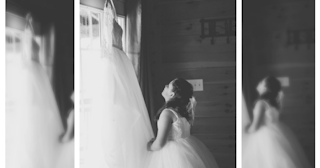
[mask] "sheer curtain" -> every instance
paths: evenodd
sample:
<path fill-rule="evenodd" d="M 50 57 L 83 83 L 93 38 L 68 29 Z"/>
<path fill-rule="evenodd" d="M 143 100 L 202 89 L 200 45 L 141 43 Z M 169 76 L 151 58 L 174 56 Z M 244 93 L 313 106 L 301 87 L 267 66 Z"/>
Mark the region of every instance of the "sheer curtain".
<path fill-rule="evenodd" d="M 143 95 L 148 111 L 150 118 L 154 115 L 153 89 L 152 84 L 151 69 L 150 65 L 151 65 L 150 53 L 148 43 L 148 31 L 150 28 L 148 13 L 148 9 L 149 2 L 146 0 L 131 0 L 127 1 L 126 8 L 126 42 L 125 49 L 128 56 L 132 62 L 136 72 Z M 153 126 L 155 124 L 152 119 L 150 120 Z"/>

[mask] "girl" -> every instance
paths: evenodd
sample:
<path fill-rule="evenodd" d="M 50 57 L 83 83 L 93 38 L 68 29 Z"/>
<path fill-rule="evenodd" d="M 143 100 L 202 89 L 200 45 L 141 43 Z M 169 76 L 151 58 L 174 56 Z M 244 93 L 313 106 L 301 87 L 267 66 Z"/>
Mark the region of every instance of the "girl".
<path fill-rule="evenodd" d="M 190 135 L 190 128 L 194 120 L 194 110 L 196 102 L 193 96 L 193 86 L 185 80 L 180 78 L 177 78 L 170 82 L 163 90 L 162 95 L 165 100 L 165 104 L 158 112 L 156 119 L 158 122 L 158 133 L 156 138 L 151 140 L 147 145 L 148 151 L 153 151 L 149 162 L 146 167 L 159 168 L 218 168 L 217 162 L 216 162 L 214 157 L 201 141 Z"/>
<path fill-rule="evenodd" d="M 274 77 L 266 77 L 260 82 L 256 88 L 259 94 L 259 98 L 256 102 L 253 112 L 253 122 L 247 126 L 244 142 L 243 151 L 243 168 L 248 168 L 307 168 L 311 167 L 306 158 L 301 147 L 296 138 L 290 130 L 279 121 L 281 105 L 282 94 L 280 82 Z"/>

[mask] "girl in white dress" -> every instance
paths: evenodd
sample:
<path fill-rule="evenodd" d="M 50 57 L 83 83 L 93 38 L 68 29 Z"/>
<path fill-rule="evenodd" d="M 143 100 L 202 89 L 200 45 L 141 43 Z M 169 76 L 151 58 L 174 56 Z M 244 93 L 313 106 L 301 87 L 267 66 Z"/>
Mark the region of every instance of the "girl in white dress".
<path fill-rule="evenodd" d="M 176 78 L 167 85 L 165 87 L 162 94 L 165 100 L 165 104 L 158 112 L 156 118 L 158 121 L 158 133 L 155 139 L 152 139 L 147 145 L 147 150 L 153 151 L 151 154 L 150 162 L 146 163 L 146 168 L 218 168 L 215 158 L 203 143 L 194 137 L 190 135 L 190 129 L 194 119 L 194 111 L 196 102 L 193 96 L 193 86 L 185 80 L 180 78 Z"/>
<path fill-rule="evenodd" d="M 275 77 L 266 77 L 258 84 L 257 89 L 259 97 L 255 104 L 253 112 L 253 121 L 245 128 L 243 151 L 243 168 L 311 168 L 311 167 L 297 139 L 289 129 L 283 124 L 279 120 L 281 105 L 282 94 L 280 82 Z"/>

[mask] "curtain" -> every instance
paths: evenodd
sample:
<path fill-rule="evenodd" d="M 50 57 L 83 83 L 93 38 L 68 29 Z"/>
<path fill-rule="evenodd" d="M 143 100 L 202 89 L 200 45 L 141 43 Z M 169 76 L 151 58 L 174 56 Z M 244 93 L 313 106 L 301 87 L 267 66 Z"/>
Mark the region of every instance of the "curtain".
<path fill-rule="evenodd" d="M 126 2 L 126 43 L 125 50 L 128 56 L 132 62 L 136 73 L 139 80 L 140 57 L 141 41 L 141 13 L 142 15 L 141 6 L 141 0 L 131 0 Z"/>
<path fill-rule="evenodd" d="M 126 33 L 127 35 L 126 40 L 127 44 L 126 47 L 126 51 L 128 56 L 132 62 L 136 72 L 145 102 L 146 104 L 153 129 L 155 130 L 156 123 L 153 121 L 153 117 L 156 111 L 154 108 L 154 100 L 152 83 L 151 70 L 150 47 L 148 44 L 148 30 L 150 30 L 150 22 L 148 19 L 151 17 L 148 17 L 150 7 L 148 8 L 149 4 L 149 0 L 131 0 L 127 1 L 126 8 Z"/>
<path fill-rule="evenodd" d="M 68 24 L 61 22 L 55 22 L 56 31 L 55 34 L 56 39 L 55 44 L 55 48 L 53 68 L 53 87 L 55 92 L 57 103 L 59 107 L 60 112 L 64 127 L 66 128 L 66 120 L 68 116 L 69 111 L 73 108 L 73 103 L 70 97 L 72 95 L 74 88 L 74 51 L 73 42 L 74 38 L 73 25 L 73 21 Z"/>

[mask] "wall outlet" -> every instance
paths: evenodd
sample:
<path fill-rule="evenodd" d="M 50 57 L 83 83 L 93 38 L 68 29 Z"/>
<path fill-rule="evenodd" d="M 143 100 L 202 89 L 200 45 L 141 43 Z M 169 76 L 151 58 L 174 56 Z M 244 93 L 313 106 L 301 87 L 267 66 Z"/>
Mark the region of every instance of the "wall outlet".
<path fill-rule="evenodd" d="M 189 79 L 191 80 L 186 80 L 193 86 L 193 90 L 196 91 L 203 91 L 203 79 Z"/>
<path fill-rule="evenodd" d="M 276 78 L 280 81 L 282 87 L 289 87 L 290 83 L 289 77 L 280 77 Z"/>

